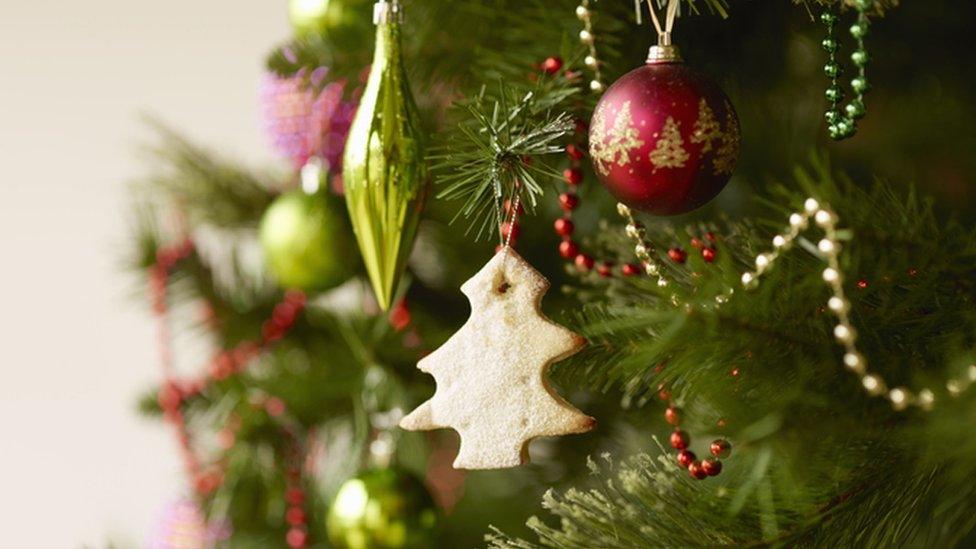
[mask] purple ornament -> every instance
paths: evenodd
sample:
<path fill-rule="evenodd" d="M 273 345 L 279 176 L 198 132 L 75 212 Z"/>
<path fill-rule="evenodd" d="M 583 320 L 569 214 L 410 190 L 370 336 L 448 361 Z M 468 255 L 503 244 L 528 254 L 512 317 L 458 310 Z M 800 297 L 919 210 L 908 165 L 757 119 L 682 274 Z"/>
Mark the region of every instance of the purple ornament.
<path fill-rule="evenodd" d="M 149 549 L 203 549 L 212 547 L 230 538 L 230 527 L 207 522 L 205 515 L 196 503 L 188 499 L 184 499 L 168 505 L 162 513 L 154 528 L 148 544 Z"/>
<path fill-rule="evenodd" d="M 266 75 L 260 93 L 266 131 L 274 149 L 292 162 L 296 169 L 302 168 L 311 157 L 321 157 L 327 164 L 328 170 L 334 177 L 342 172 L 342 159 L 346 137 L 356 110 L 357 101 L 347 101 L 343 99 L 345 84 L 341 82 L 325 83 L 328 72 L 327 68 L 321 66 L 306 77 L 303 73 L 290 78 L 284 78 L 271 74 Z"/>

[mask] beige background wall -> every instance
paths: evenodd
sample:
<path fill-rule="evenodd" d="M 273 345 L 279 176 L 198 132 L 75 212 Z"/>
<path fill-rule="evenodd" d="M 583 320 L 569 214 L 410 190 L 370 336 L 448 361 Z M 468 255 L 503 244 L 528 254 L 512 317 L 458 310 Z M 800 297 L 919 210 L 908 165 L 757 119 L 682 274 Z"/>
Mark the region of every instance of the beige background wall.
<path fill-rule="evenodd" d="M 126 547 L 143 546 L 155 515 L 184 489 L 173 436 L 161 424 L 140 419 L 133 411 L 137 395 L 154 381 L 158 373 L 152 325 L 142 308 L 127 299 L 128 278 L 117 268 L 127 233 L 125 183 L 143 170 L 135 149 L 151 136 L 140 123 L 140 113 L 153 114 L 200 140 L 254 164 L 270 160 L 259 126 L 256 94 L 263 56 L 271 45 L 289 34 L 283 0 L 0 0 L 0 371 L 0 547 L 104 547 L 111 538 Z"/>

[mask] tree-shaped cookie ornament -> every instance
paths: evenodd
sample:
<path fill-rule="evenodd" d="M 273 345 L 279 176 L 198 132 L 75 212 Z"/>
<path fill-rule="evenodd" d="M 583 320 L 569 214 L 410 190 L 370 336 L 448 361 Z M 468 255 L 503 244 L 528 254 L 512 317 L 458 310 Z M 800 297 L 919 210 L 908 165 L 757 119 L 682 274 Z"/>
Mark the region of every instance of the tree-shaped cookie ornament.
<path fill-rule="evenodd" d="M 528 443 L 536 437 L 583 433 L 593 429 L 597 422 L 560 397 L 549 384 L 547 372 L 550 365 L 576 353 L 586 344 L 583 338 L 546 318 L 539 309 L 550 282 L 510 248 L 500 251 L 472 278 L 460 287 L 471 303 L 472 313 L 466 323 L 441 347 L 417 363 L 419 369 L 434 376 L 437 383 L 435 395 L 403 419 L 399 425 L 408 430 L 455 429 L 460 434 L 461 446 L 453 467 L 460 469 L 488 469 L 512 467 L 526 463 Z"/>

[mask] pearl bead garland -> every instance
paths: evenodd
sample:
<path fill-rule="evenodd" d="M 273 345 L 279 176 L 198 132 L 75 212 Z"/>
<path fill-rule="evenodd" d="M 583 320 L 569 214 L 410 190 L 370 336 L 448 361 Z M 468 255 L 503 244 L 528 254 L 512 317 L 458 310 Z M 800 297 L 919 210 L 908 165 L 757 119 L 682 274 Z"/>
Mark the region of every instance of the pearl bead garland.
<path fill-rule="evenodd" d="M 583 24 L 584 28 L 579 32 L 579 41 L 589 49 L 588 54 L 584 60 L 586 66 L 594 71 L 594 76 L 589 85 L 590 90 L 596 93 L 600 93 L 605 89 L 605 85 L 602 80 L 601 63 L 598 56 L 595 44 L 596 38 L 593 32 L 592 15 L 590 8 L 590 0 L 581 0 L 580 5 L 576 9 L 576 15 Z"/>
<path fill-rule="evenodd" d="M 856 347 L 857 333 L 850 321 L 850 303 L 843 290 L 843 277 L 838 257 L 841 249 L 836 228 L 838 216 L 812 197 L 804 201 L 803 212 L 792 213 L 789 217 L 789 229 L 787 233 L 774 236 L 772 240 L 774 251 L 756 256 L 756 272 L 745 272 L 740 279 L 745 289 L 753 289 L 757 287 L 761 275 L 769 271 L 781 252 L 790 249 L 800 232 L 807 229 L 811 218 L 824 233 L 824 238 L 818 242 L 817 248 L 828 264 L 821 276 L 834 293 L 827 302 L 827 309 L 837 317 L 838 322 L 833 331 L 834 339 L 844 348 L 843 363 L 846 368 L 859 377 L 863 388 L 871 396 L 884 397 L 896 411 L 902 411 L 913 405 L 924 410 L 930 410 L 935 401 L 935 393 L 929 389 L 922 389 L 916 394 L 904 387 L 896 387 L 889 390 L 885 380 L 877 374 L 869 372 L 866 360 Z M 969 366 L 963 378 L 951 379 L 945 384 L 949 396 L 956 397 L 976 382 L 976 364 Z M 719 305 L 727 301 L 727 296 L 722 295 Z"/>
<path fill-rule="evenodd" d="M 647 275 L 651 277 L 657 277 L 657 283 L 659 287 L 666 287 L 670 284 L 661 272 L 660 266 L 656 262 L 650 253 L 653 248 L 651 244 L 644 239 L 645 231 L 642 224 L 634 218 L 632 210 L 624 204 L 618 202 L 617 207 L 618 214 L 627 219 L 626 233 L 635 243 L 635 254 L 643 267 Z"/>
<path fill-rule="evenodd" d="M 914 395 L 908 388 L 898 387 L 889 390 L 881 377 L 868 371 L 866 359 L 858 351 L 855 344 L 857 336 L 849 317 L 850 306 L 843 289 L 843 279 L 838 258 L 841 249 L 836 230 L 838 217 L 814 198 L 808 198 L 803 205 L 803 211 L 790 214 L 788 232 L 774 236 L 772 240 L 773 251 L 760 254 L 755 259 L 756 272 L 746 272 L 741 275 L 741 284 L 748 290 L 758 287 L 760 277 L 769 271 L 781 253 L 790 250 L 801 232 L 809 228 L 811 218 L 826 236 L 817 243 L 817 248 L 829 265 L 822 273 L 823 279 L 831 288 L 834 294 L 827 302 L 828 309 L 839 319 L 833 333 L 838 344 L 844 347 L 843 364 L 859 377 L 866 392 L 873 396 L 884 396 L 895 410 L 901 411 L 913 405 L 925 410 L 930 410 L 936 400 L 934 392 L 926 388 Z M 635 254 L 647 275 L 656 278 L 658 286 L 667 287 L 669 282 L 652 256 L 653 247 L 645 238 L 646 232 L 629 207 L 621 203 L 616 206 L 619 214 L 627 220 L 626 234 L 634 243 Z M 599 94 L 605 89 L 596 48 L 589 0 L 582 0 L 575 13 L 585 26 L 579 33 L 580 42 L 590 50 L 583 63 L 595 72 L 589 88 Z M 969 366 L 965 379 L 950 379 L 946 385 L 947 392 L 955 398 L 976 381 L 976 364 Z M 735 292 L 730 288 L 724 293 L 715 297 L 716 307 L 724 306 Z M 853 135 L 853 131 L 836 137 L 843 138 Z M 871 4 L 863 0 L 862 4 Z"/>

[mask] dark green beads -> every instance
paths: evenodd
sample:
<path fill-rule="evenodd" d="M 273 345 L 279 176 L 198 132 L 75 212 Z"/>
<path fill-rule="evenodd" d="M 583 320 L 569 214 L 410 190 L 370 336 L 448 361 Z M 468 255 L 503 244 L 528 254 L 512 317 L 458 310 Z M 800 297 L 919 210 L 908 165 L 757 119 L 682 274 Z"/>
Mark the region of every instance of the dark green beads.
<path fill-rule="evenodd" d="M 841 107 L 845 95 L 838 78 L 843 74 L 843 69 L 836 59 L 840 46 L 835 34 L 835 28 L 839 20 L 838 15 L 832 11 L 825 11 L 821 16 L 821 21 L 827 28 L 827 35 L 821 43 L 822 48 L 828 53 L 828 60 L 823 69 L 824 73 L 830 80 L 830 84 L 825 91 L 825 97 L 830 105 L 825 114 L 829 136 L 836 140 L 842 140 L 854 136 L 857 131 L 857 122 L 866 115 L 864 97 L 870 87 L 866 77 L 866 68 L 870 60 L 864 45 L 864 38 L 869 35 L 870 23 L 866 12 L 874 7 L 875 0 L 854 0 L 852 4 L 858 12 L 857 21 L 849 27 L 849 32 L 856 42 L 857 46 L 850 56 L 851 62 L 857 70 L 850 83 L 854 96 L 849 103 Z"/>

